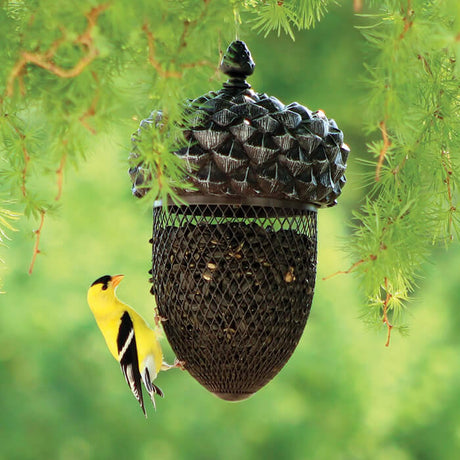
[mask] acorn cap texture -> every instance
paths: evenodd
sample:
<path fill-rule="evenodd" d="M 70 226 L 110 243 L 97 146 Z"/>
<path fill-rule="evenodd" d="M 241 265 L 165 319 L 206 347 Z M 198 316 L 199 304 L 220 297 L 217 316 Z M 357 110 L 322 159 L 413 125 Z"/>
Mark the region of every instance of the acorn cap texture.
<path fill-rule="evenodd" d="M 253 91 L 245 78 L 253 73 L 255 65 L 250 52 L 243 41 L 234 41 L 228 48 L 221 62 L 221 69 L 229 78 L 221 90 L 210 92 L 186 103 L 184 111 L 184 129 L 185 145 L 172 152 L 182 159 L 187 180 L 195 186 L 201 194 L 230 197 L 258 197 L 297 201 L 323 207 L 334 205 L 346 181 L 344 174 L 350 149 L 343 141 L 343 134 L 333 119 L 328 119 L 322 110 L 313 111 L 296 102 L 285 105 L 275 97 Z M 155 110 L 141 125 L 133 137 L 133 148 L 130 156 L 133 166 L 130 170 L 134 195 L 143 196 L 148 190 L 144 185 L 150 178 L 140 163 L 136 162 L 138 155 L 137 144 L 142 141 L 142 132 L 146 129 L 155 129 L 161 122 L 161 112 Z M 196 191 L 178 190 L 179 194 L 185 196 Z"/>

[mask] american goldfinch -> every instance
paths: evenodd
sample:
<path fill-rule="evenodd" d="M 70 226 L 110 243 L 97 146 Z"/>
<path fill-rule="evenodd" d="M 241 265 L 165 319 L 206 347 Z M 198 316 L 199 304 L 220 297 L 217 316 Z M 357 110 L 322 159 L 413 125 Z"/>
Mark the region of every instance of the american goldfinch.
<path fill-rule="evenodd" d="M 163 391 L 153 383 L 159 371 L 174 367 L 163 362 L 163 354 L 155 333 L 138 313 L 129 306 L 120 301 L 114 292 L 125 275 L 119 275 L 113 276 L 105 275 L 95 281 L 88 290 L 87 300 L 110 351 L 114 357 L 120 364 L 122 371 L 131 390 L 138 401 L 145 416 L 147 416 L 144 404 L 141 384 L 141 380 L 148 393 L 155 408 L 154 394 L 163 397 Z"/>

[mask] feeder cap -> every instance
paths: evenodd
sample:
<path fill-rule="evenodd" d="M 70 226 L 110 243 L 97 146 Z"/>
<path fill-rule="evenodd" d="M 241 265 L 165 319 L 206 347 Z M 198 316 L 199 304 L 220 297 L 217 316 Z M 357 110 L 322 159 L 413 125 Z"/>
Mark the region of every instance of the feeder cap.
<path fill-rule="evenodd" d="M 186 172 L 186 181 L 193 184 L 195 190 L 179 188 L 175 191 L 186 201 L 191 194 L 226 197 L 238 202 L 249 197 L 289 201 L 323 207 L 334 206 L 346 182 L 345 173 L 350 148 L 344 143 L 344 136 L 334 120 L 327 117 L 322 110 L 313 111 L 295 101 L 286 105 L 273 96 L 255 92 L 245 79 L 254 72 L 255 65 L 249 50 L 244 42 L 237 40 L 230 44 L 221 62 L 221 69 L 229 78 L 220 90 L 210 92 L 183 104 L 183 131 L 185 142 L 172 153 L 179 157 Z M 147 193 L 152 177 L 150 172 L 139 159 L 139 146 L 144 129 L 160 129 L 163 125 L 161 111 L 154 111 L 148 119 L 143 121 L 137 133 L 133 135 L 132 166 L 130 173 L 133 184 L 133 194 L 140 197 Z"/>
<path fill-rule="evenodd" d="M 245 80 L 247 76 L 251 75 L 254 71 L 255 65 L 250 52 L 246 44 L 242 41 L 236 40 L 230 44 L 221 61 L 220 68 L 222 72 L 230 77 Z"/>

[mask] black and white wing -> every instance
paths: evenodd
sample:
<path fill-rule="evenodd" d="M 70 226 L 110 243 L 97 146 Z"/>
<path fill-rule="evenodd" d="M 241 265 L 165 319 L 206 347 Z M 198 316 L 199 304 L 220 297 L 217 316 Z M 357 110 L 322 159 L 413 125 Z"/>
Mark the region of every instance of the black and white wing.
<path fill-rule="evenodd" d="M 125 312 L 121 318 L 117 340 L 118 355 L 121 368 L 127 382 L 132 392 L 138 401 L 145 416 L 147 416 L 144 405 L 141 384 L 141 376 L 139 368 L 136 339 L 135 337 L 133 323 L 128 312 Z"/>

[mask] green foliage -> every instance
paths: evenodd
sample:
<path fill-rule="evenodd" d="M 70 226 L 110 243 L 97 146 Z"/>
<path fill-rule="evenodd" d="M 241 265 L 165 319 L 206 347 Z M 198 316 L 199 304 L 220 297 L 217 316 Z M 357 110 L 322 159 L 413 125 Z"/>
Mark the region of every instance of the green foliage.
<path fill-rule="evenodd" d="M 441 2 L 413 1 L 398 7 L 400 2 L 383 2 L 381 15 L 365 15 L 367 24 L 361 30 L 369 45 L 366 85 L 369 89 L 368 99 L 367 128 L 370 133 L 377 132 L 383 140 L 369 143 L 369 151 L 377 159 L 367 183 L 372 183 L 370 198 L 356 216 L 354 237 L 349 249 L 353 259 L 359 262 L 355 267 L 361 278 L 369 301 L 368 314 L 377 320 L 387 313 L 391 324 L 401 325 L 402 307 L 414 287 L 414 283 L 424 262 L 430 255 L 432 242 L 448 242 L 459 229 L 456 195 L 459 178 L 458 152 L 460 148 L 460 94 L 454 45 L 458 39 L 452 27 L 454 18 L 458 17 L 459 7 Z"/>
<path fill-rule="evenodd" d="M 19 214 L 7 208 L 0 207 L 0 246 L 4 246 L 6 241 L 10 239 L 9 238 L 7 232 L 10 231 L 16 231 L 15 227 L 11 223 L 19 219 Z M 12 203 L 8 200 L 2 200 L 0 203 L 2 203 L 2 206 L 7 206 Z M 0 264 L 4 262 L 0 259 Z M 0 289 L 0 295 L 2 293 Z M 1 283 L 0 287 L 1 288 Z"/>
<path fill-rule="evenodd" d="M 8 239 L 7 230 L 16 231 L 11 222 L 19 219 L 19 214 L 8 209 L 4 208 L 0 208 L 0 244 L 3 244 L 6 239 Z M 7 201 L 3 201 L 4 206 L 10 203 Z"/>
<path fill-rule="evenodd" d="M 76 5 L 48 0 L 3 1 L 0 8 L 0 43 L 8 44 L 0 48 L 0 193 L 15 200 L 15 209 L 40 223 L 36 238 L 38 242 L 44 216 L 59 211 L 65 180 L 73 168 L 80 167 L 105 139 L 115 139 L 126 159 L 130 134 L 152 109 L 161 109 L 164 115 L 164 130 L 145 131 L 134 164 L 142 163 L 146 176 L 152 179 L 147 205 L 155 199 L 175 198 L 174 189 L 186 187 L 179 161 L 169 153 L 180 137 L 180 127 L 183 122 L 182 101 L 207 91 L 214 80 L 220 80 L 217 58 L 236 33 L 247 34 L 252 27 L 264 35 L 284 32 L 294 39 L 294 31 L 312 27 L 335 3 L 327 0 L 287 0 L 283 1 L 235 0 L 139 1 L 134 8 L 122 2 L 99 3 L 94 0 L 83 0 Z M 351 269 L 359 274 L 369 303 L 368 317 L 399 325 L 406 300 L 414 288 L 421 265 L 429 256 L 432 242 L 450 242 L 458 228 L 459 220 L 456 202 L 458 181 L 459 115 L 458 60 L 460 51 L 458 36 L 460 7 L 455 0 L 440 2 L 386 0 L 382 2 L 367 2 L 368 9 L 359 22 L 369 51 L 358 97 L 366 99 L 367 112 L 368 148 L 374 158 L 366 181 L 369 198 L 355 216 L 355 233 L 348 250 L 351 256 Z M 309 74 L 308 85 L 315 85 L 325 73 L 337 72 L 344 63 L 337 52 L 337 23 L 316 43 L 317 54 L 326 55 L 328 60 Z M 281 67 L 275 77 L 279 85 L 282 71 Z"/>
<path fill-rule="evenodd" d="M 255 8 L 256 17 L 253 21 L 255 29 L 267 36 L 271 31 L 276 31 L 278 35 L 283 31 L 295 40 L 294 32 L 293 28 L 300 30 L 314 26 L 326 12 L 329 0 L 287 0 L 283 1 L 275 0 L 266 1 L 260 0 L 255 0 L 251 2 L 246 2 L 248 6 Z"/>
<path fill-rule="evenodd" d="M 153 111 L 149 118 L 142 121 L 138 130 L 132 137 L 133 147 L 130 156 L 130 172 L 134 169 L 142 179 L 142 185 L 138 185 L 138 179 L 134 180 L 136 187 L 142 195 L 147 194 L 154 200 L 144 199 L 150 202 L 160 199 L 166 207 L 169 199 L 177 203 L 182 201 L 176 191 L 183 189 L 194 190 L 193 185 L 184 180 L 183 164 L 179 157 L 169 154 L 185 144 L 183 133 L 183 125 L 171 124 L 167 115 L 163 115 L 161 111 Z"/>

